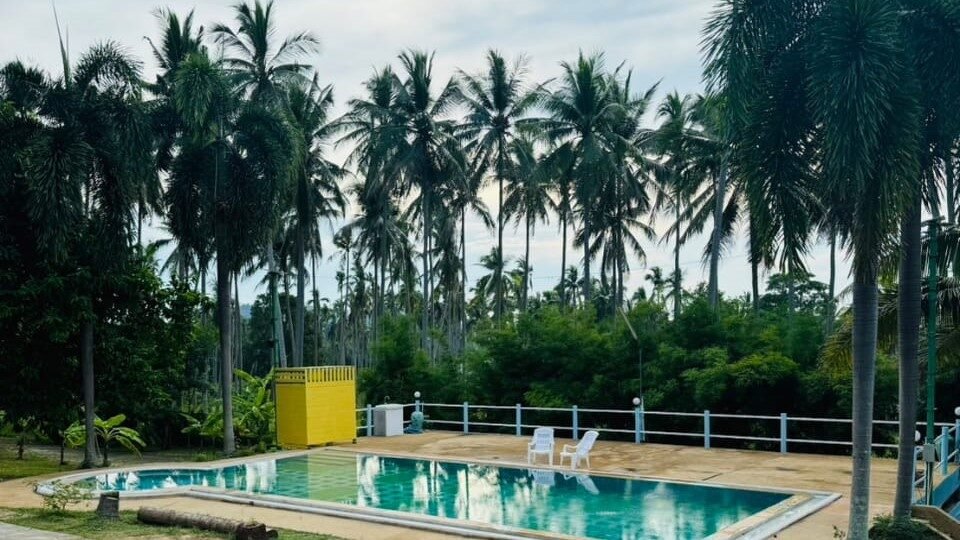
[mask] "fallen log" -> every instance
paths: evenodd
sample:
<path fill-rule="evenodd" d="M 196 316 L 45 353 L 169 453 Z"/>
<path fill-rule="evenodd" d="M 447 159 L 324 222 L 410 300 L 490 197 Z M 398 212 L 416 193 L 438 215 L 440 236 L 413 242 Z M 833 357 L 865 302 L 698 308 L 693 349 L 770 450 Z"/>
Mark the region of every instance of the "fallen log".
<path fill-rule="evenodd" d="M 270 540 L 278 537 L 277 530 L 267 529 L 263 523 L 252 523 L 206 515 L 152 507 L 142 507 L 138 510 L 137 517 L 138 521 L 146 524 L 166 526 L 174 526 L 201 529 L 230 535 L 237 540 Z"/>

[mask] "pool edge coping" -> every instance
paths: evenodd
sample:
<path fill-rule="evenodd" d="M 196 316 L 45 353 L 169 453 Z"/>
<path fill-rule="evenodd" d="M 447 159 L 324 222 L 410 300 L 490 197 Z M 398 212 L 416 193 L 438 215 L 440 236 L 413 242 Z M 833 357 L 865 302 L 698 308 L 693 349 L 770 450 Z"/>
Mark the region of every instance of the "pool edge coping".
<path fill-rule="evenodd" d="M 714 532 L 706 540 L 726 540 L 734 538 L 749 540 L 767 538 L 814 514 L 841 498 L 841 494 L 824 491 L 729 483 L 702 482 L 650 475 L 646 476 L 615 471 L 596 471 L 592 469 L 576 469 L 518 461 L 461 458 L 435 454 L 421 454 L 363 449 L 337 445 L 276 452 L 201 462 L 156 462 L 133 466 L 120 466 L 101 469 L 90 469 L 51 479 L 37 486 L 34 491 L 41 495 L 48 495 L 42 491 L 56 482 L 73 483 L 96 475 L 167 468 L 193 470 L 210 470 L 261 461 L 282 459 L 318 454 L 361 455 L 439 461 L 462 464 L 474 464 L 523 469 L 530 469 L 632 480 L 657 481 L 694 486 L 789 494 L 787 499 Z M 488 524 L 480 522 L 420 515 L 411 513 L 344 505 L 338 503 L 264 494 L 255 494 L 195 486 L 179 486 L 140 492 L 119 492 L 119 497 L 127 499 L 147 499 L 183 496 L 219 500 L 223 502 L 321 514 L 330 516 L 447 533 L 454 532 L 460 536 L 504 539 L 579 538 L 575 536 L 541 535 L 541 531 Z M 785 505 L 802 494 L 809 499 L 783 509 L 755 524 L 749 522 L 765 512 Z M 91 490 L 91 497 L 98 495 L 101 490 Z M 470 527 L 458 527 L 456 523 L 464 523 Z M 431 519 L 444 521 L 431 524 Z"/>

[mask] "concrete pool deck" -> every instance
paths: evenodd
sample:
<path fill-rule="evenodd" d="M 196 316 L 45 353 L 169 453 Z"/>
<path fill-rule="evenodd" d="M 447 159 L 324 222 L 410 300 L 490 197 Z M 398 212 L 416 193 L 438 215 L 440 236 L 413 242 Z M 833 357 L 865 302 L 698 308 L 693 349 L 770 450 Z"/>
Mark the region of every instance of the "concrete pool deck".
<path fill-rule="evenodd" d="M 782 531 L 776 538 L 791 539 L 832 538 L 835 526 L 843 531 L 847 521 L 851 466 L 850 457 L 791 453 L 779 453 L 652 444 L 636 444 L 600 440 L 591 454 L 592 472 L 716 484 L 833 492 L 841 495 L 840 499 Z M 120 503 L 123 509 L 134 509 L 140 506 L 158 506 L 239 519 L 260 521 L 274 527 L 329 534 L 352 539 L 436 539 L 453 537 L 446 535 L 358 521 L 174 495 L 162 498 L 125 499 Z M 504 435 L 470 434 L 437 431 L 419 435 L 385 438 L 362 437 L 354 444 L 342 445 L 313 451 L 379 452 L 405 456 L 488 461 L 525 466 L 527 438 Z M 891 512 L 895 484 L 896 460 L 876 458 L 872 461 L 871 510 L 874 515 Z M 30 485 L 35 478 L 0 483 L 0 506 L 17 507 L 38 507 L 41 501 Z M 209 462 L 192 465 L 217 466 L 225 462 Z M 558 447 L 570 441 L 558 440 Z M 47 477 L 63 477 L 64 472 Z M 161 468 L 166 464 L 150 464 Z"/>

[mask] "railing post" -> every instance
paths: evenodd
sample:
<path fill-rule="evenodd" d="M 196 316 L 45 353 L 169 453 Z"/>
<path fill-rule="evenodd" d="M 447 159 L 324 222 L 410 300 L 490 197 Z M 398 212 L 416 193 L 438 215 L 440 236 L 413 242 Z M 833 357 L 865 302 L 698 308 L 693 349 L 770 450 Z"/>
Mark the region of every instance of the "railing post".
<path fill-rule="evenodd" d="M 578 409 L 577 405 L 572 405 L 572 437 L 574 441 L 579 439 L 578 435 L 579 430 L 578 423 Z"/>
<path fill-rule="evenodd" d="M 635 431 L 635 443 L 639 444 L 641 441 L 641 432 L 642 428 L 641 423 L 642 422 L 641 417 L 640 407 L 636 406 L 634 409 Z"/>
<path fill-rule="evenodd" d="M 786 413 L 781 413 L 780 418 L 780 452 L 785 454 L 787 451 L 787 424 L 788 418 Z"/>
<path fill-rule="evenodd" d="M 710 410 L 704 410 L 703 415 L 704 439 L 704 448 L 709 450 L 710 446 Z"/>
<path fill-rule="evenodd" d="M 941 474 L 946 476 L 948 472 L 950 439 L 949 434 L 949 428 L 943 426 L 941 434 L 941 456 L 940 460 L 941 466 Z"/>
<path fill-rule="evenodd" d="M 372 436 L 373 432 L 373 410 L 371 404 L 366 404 L 366 431 L 368 437 Z"/>
<path fill-rule="evenodd" d="M 516 436 L 521 436 L 522 432 L 521 428 L 522 426 L 521 418 L 522 412 L 522 408 L 520 403 L 515 404 L 515 432 Z"/>
<path fill-rule="evenodd" d="M 955 438 L 954 440 L 954 444 L 956 452 L 956 460 L 959 465 L 960 463 L 960 419 L 955 420 L 954 433 Z"/>
<path fill-rule="evenodd" d="M 465 401 L 463 404 L 463 433 L 468 435 L 469 431 L 469 404 Z"/>
<path fill-rule="evenodd" d="M 416 399 L 415 402 L 415 412 L 422 412 L 422 407 L 420 399 Z"/>

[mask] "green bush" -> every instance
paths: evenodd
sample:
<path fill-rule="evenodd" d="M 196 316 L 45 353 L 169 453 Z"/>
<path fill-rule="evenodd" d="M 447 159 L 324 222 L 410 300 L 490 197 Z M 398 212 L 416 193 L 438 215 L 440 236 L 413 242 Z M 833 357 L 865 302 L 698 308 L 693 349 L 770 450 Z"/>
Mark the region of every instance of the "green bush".
<path fill-rule="evenodd" d="M 930 529 L 924 524 L 909 518 L 895 518 L 889 515 L 876 517 L 869 531 L 869 538 L 873 540 L 937 540 L 942 539 L 940 535 Z"/>

